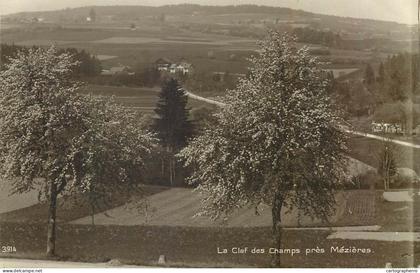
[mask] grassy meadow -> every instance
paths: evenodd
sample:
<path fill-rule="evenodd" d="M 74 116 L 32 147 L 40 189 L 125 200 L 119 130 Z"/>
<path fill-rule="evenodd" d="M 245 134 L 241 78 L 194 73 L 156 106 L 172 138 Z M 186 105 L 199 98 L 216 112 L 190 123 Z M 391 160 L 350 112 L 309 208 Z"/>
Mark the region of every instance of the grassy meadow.
<path fill-rule="evenodd" d="M 158 101 L 159 97 L 160 87 L 149 88 L 145 87 L 138 88 L 132 87 L 114 86 L 86 85 L 81 91 L 82 93 L 87 94 L 91 94 L 95 96 L 102 97 L 107 97 L 114 96 L 115 101 L 125 107 L 126 107 L 138 110 L 146 114 L 154 114 L 154 110 Z M 210 106 L 204 102 L 189 98 L 188 101 L 188 107 L 191 109 L 197 108 L 205 106 L 210 108 L 213 106 Z"/>
<path fill-rule="evenodd" d="M 104 262 L 116 259 L 125 264 L 146 265 L 156 266 L 159 255 L 165 255 L 167 262 L 166 266 L 207 267 L 268 267 L 270 259 L 268 249 L 273 246 L 271 239 L 271 229 L 269 225 L 257 226 L 232 226 L 208 224 L 202 225 L 173 225 L 172 221 L 179 215 L 185 215 L 184 210 L 190 210 L 188 197 L 181 205 L 171 208 L 171 203 L 181 195 L 172 196 L 171 190 L 161 187 L 148 187 L 144 190 L 149 199 L 164 194 L 171 196 L 158 200 L 162 204 L 166 202 L 167 209 L 156 211 L 166 221 L 147 225 L 104 224 L 99 221 L 94 225 L 89 222 L 81 224 L 73 220 L 90 216 L 89 206 L 80 206 L 81 200 L 73 200 L 72 205 L 59 206 L 58 213 L 57 246 L 57 259 L 65 261 Z M 283 254 L 282 259 L 285 267 L 381 267 L 390 261 L 394 267 L 409 267 L 420 262 L 420 244 L 416 242 L 386 242 L 370 240 L 353 240 L 329 239 L 332 230 L 284 230 L 282 249 L 299 249 L 300 254 Z M 1 257 L 44 259 L 47 211 L 46 204 L 41 203 L 36 205 L 6 213 L 0 214 L 1 231 L 0 241 L 7 245 L 14 245 L 18 252 L 9 254 L 0 254 Z M 373 219 L 375 224 L 383 226 L 380 230 L 391 231 L 404 231 L 410 229 L 411 209 L 401 210 L 408 203 L 388 203 L 381 200 L 382 191 L 375 191 L 372 199 L 372 191 L 358 191 L 355 198 L 348 199 L 353 204 L 345 209 L 351 209 L 355 219 L 362 220 L 369 218 Z M 343 247 L 371 248 L 372 254 L 350 254 L 331 252 L 331 247 Z M 249 252 L 241 254 L 219 254 L 217 248 L 231 249 L 236 247 L 243 248 L 248 247 Z M 375 200 L 373 215 L 367 212 L 364 201 Z M 108 208 L 124 206 L 123 198 L 116 198 Z M 316 247 L 324 249 L 326 254 L 306 253 L 306 249 L 315 249 Z M 123 216 L 110 213 L 108 216 L 109 220 L 124 221 Z M 252 248 L 265 249 L 266 253 L 250 253 Z M 254 221 L 248 214 L 249 221 Z M 417 199 L 415 206 L 420 204 Z M 349 222 L 352 216 L 348 214 Z"/>
<path fill-rule="evenodd" d="M 127 25 L 118 24 L 114 25 L 105 24 L 101 25 L 77 25 L 65 24 L 61 26 L 53 25 L 42 25 L 31 27 L 23 25 L 18 28 L 12 28 L 2 31 L 1 36 L 2 43 L 13 43 L 19 45 L 29 46 L 34 45 L 47 46 L 54 44 L 59 47 L 74 47 L 80 49 L 84 49 L 93 54 L 98 55 L 115 56 L 115 58 L 101 60 L 104 68 L 121 65 L 126 65 L 134 67 L 149 67 L 158 59 L 164 57 L 176 61 L 184 60 L 194 65 L 195 72 L 204 73 L 220 72 L 239 73 L 245 73 L 248 65 L 247 58 L 254 54 L 257 47 L 256 39 L 238 37 L 227 34 L 213 34 L 186 30 L 176 26 L 162 25 L 151 26 L 150 24 L 140 25 L 131 30 Z M 320 56 L 331 64 L 325 64 L 332 68 L 351 69 L 360 68 L 360 64 L 372 58 L 372 53 L 356 50 L 330 49 L 330 56 Z M 266 31 L 261 27 L 261 32 Z"/>

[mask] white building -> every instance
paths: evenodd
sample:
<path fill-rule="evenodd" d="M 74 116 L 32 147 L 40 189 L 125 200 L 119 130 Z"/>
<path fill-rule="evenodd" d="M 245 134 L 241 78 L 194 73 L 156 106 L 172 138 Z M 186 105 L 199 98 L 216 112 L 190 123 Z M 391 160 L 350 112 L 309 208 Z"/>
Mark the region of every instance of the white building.
<path fill-rule="evenodd" d="M 403 132 L 402 126 L 399 124 L 384 123 L 380 123 L 372 122 L 372 131 L 375 133 L 385 133 L 402 134 Z"/>
<path fill-rule="evenodd" d="M 193 68 L 192 64 L 184 62 L 176 63 L 174 63 L 168 59 L 164 58 L 160 58 L 155 62 L 156 64 L 157 69 L 162 72 L 167 72 L 172 74 L 181 73 L 185 75 L 191 73 Z"/>

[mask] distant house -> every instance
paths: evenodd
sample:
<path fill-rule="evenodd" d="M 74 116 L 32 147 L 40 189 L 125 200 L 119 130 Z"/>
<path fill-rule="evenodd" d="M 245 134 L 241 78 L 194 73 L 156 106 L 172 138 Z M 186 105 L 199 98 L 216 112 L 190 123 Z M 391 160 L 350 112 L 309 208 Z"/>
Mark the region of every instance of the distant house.
<path fill-rule="evenodd" d="M 168 67 L 170 68 L 166 71 L 169 71 L 169 73 L 174 74 L 177 72 L 177 66 L 176 64 L 172 64 Z"/>
<path fill-rule="evenodd" d="M 46 20 L 42 17 L 32 17 L 31 20 L 31 22 L 36 23 L 41 23 L 45 21 Z"/>
<path fill-rule="evenodd" d="M 154 62 L 158 70 L 161 71 L 168 71 L 172 63 L 172 61 L 166 58 L 160 58 Z"/>
<path fill-rule="evenodd" d="M 170 60 L 166 58 L 160 58 L 154 62 L 158 70 L 162 72 L 167 72 L 172 74 L 181 73 L 185 75 L 191 73 L 193 68 L 192 64 L 183 61 L 178 63 L 175 63 Z"/>
<path fill-rule="evenodd" d="M 135 74 L 131 71 L 131 68 L 127 66 L 118 66 L 116 67 L 112 67 L 108 70 L 102 70 L 101 75 L 120 75 L 122 74 L 131 75 Z"/>
<path fill-rule="evenodd" d="M 184 62 L 181 62 L 179 65 L 178 63 L 177 70 L 184 74 L 190 74 L 188 73 L 192 72 L 192 64 Z"/>
<path fill-rule="evenodd" d="M 404 132 L 401 125 L 399 124 L 384 123 L 380 123 L 372 122 L 372 131 L 375 133 L 386 133 L 397 134 L 401 134 Z"/>

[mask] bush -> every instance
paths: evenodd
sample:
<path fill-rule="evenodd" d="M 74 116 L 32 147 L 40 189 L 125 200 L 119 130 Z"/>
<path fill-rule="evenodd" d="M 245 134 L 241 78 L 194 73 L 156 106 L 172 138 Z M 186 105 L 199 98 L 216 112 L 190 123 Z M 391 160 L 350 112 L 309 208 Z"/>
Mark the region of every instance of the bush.
<path fill-rule="evenodd" d="M 378 188 L 378 186 L 383 188 L 382 181 L 381 177 L 380 177 L 376 171 L 370 170 L 366 172 L 352 177 L 345 186 L 346 189 L 373 189 Z"/>
<path fill-rule="evenodd" d="M 397 189 L 404 188 L 417 188 L 419 185 L 419 178 L 414 170 L 407 168 L 397 168 L 397 173 L 394 177 L 391 182 L 391 188 Z"/>

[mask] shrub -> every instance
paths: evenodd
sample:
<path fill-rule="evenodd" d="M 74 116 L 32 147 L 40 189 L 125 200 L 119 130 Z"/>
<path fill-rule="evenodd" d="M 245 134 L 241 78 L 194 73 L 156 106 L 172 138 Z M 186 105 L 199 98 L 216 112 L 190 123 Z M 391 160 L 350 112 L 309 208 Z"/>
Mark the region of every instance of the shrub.
<path fill-rule="evenodd" d="M 346 185 L 345 188 L 348 189 L 373 189 L 383 187 L 381 178 L 376 171 L 370 170 L 366 172 L 352 177 Z"/>

